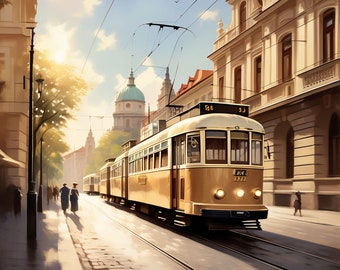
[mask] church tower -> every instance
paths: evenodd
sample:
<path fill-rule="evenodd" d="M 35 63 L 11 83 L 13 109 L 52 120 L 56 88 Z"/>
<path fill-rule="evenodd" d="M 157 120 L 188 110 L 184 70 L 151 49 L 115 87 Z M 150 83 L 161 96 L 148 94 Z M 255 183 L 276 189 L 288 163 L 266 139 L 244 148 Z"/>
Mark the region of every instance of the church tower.
<path fill-rule="evenodd" d="M 169 68 L 167 67 L 164 81 L 163 82 L 160 94 L 159 93 L 158 100 L 157 109 L 160 110 L 164 109 L 175 97 L 175 94 L 173 90 L 172 85 L 169 74 Z"/>
<path fill-rule="evenodd" d="M 137 133 L 139 133 L 143 119 L 145 118 L 145 99 L 144 95 L 141 90 L 137 88 L 135 84 L 134 79 L 133 71 L 131 70 L 127 86 L 119 93 L 117 98 L 115 102 L 115 110 L 113 114 L 113 129 Z"/>
<path fill-rule="evenodd" d="M 94 152 L 95 148 L 95 140 L 91 129 L 90 129 L 86 140 L 85 147 L 85 164 L 89 161 Z"/>

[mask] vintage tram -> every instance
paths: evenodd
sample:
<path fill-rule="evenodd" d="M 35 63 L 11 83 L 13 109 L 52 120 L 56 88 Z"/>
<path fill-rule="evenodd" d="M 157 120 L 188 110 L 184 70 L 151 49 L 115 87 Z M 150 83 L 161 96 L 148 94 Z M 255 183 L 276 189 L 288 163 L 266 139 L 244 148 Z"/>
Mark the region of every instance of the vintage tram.
<path fill-rule="evenodd" d="M 94 173 L 87 175 L 84 177 L 83 178 L 83 192 L 88 194 L 91 195 L 97 195 L 99 192 L 99 183 L 100 179 L 98 175 Z"/>
<path fill-rule="evenodd" d="M 107 171 L 100 184 L 107 189 L 100 193 L 110 201 L 127 205 L 141 212 L 184 226 L 198 220 L 208 225 L 210 229 L 238 227 L 260 228 L 259 220 L 267 218 L 268 210 L 263 204 L 262 194 L 263 182 L 263 144 L 264 130 L 261 124 L 248 117 L 248 106 L 244 105 L 207 102 L 203 102 L 168 121 L 168 127 L 149 138 L 137 144 L 130 141 L 125 146 L 125 151 L 111 163 L 107 163 L 102 169 Z"/>

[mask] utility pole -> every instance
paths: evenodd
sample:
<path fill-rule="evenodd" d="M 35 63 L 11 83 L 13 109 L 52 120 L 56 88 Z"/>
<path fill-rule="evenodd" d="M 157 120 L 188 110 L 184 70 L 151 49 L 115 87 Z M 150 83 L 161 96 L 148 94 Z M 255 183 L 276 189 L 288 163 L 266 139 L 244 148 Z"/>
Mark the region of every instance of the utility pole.
<path fill-rule="evenodd" d="M 27 205 L 27 240 L 36 240 L 37 220 L 37 194 L 35 190 L 34 167 L 34 158 L 33 139 L 33 78 L 33 70 L 34 48 L 34 27 L 28 27 L 31 31 L 30 59 L 29 68 L 29 123 L 28 156 L 28 182 Z"/>

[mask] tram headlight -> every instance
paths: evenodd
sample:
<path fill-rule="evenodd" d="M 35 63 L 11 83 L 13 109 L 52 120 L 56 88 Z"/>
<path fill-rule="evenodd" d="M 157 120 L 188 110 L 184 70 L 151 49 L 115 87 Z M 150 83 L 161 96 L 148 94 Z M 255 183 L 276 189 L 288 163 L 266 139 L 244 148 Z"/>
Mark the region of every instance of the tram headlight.
<path fill-rule="evenodd" d="M 244 196 L 245 192 L 243 189 L 238 189 L 236 192 L 237 197 L 242 198 Z"/>
<path fill-rule="evenodd" d="M 225 193 L 223 189 L 217 189 L 215 192 L 215 198 L 218 199 L 222 199 L 225 195 Z"/>
<path fill-rule="evenodd" d="M 255 199 L 259 199 L 257 198 L 261 197 L 262 193 L 263 192 L 259 189 L 255 189 L 254 191 L 253 189 L 253 194 Z"/>

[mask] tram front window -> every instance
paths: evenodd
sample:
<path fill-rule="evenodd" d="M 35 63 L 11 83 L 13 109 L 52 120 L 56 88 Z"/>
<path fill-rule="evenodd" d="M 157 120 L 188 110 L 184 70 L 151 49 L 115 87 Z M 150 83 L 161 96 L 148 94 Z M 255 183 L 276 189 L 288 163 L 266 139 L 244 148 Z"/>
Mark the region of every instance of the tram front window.
<path fill-rule="evenodd" d="M 227 133 L 223 131 L 206 131 L 206 163 L 213 164 L 226 164 L 227 162 Z"/>
<path fill-rule="evenodd" d="M 199 134 L 196 134 L 192 135 L 188 135 L 187 140 L 187 149 L 188 163 L 199 163 L 201 159 L 200 158 L 200 138 Z"/>
<path fill-rule="evenodd" d="M 234 164 L 249 164 L 249 145 L 248 147 L 249 141 L 249 132 L 239 131 L 231 131 L 231 163 Z"/>

